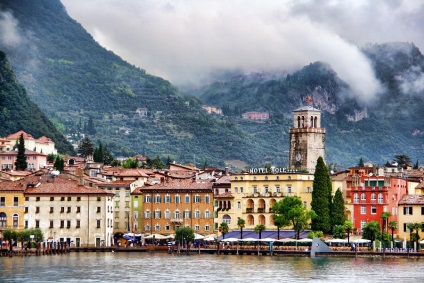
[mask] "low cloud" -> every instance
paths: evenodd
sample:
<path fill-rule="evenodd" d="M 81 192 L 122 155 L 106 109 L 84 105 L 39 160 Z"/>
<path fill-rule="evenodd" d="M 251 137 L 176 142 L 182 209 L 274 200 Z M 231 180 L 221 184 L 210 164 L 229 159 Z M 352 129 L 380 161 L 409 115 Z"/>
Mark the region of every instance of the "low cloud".
<path fill-rule="evenodd" d="M 3 46 L 7 48 L 12 48 L 18 45 L 22 42 L 22 39 L 18 31 L 18 23 L 11 13 L 7 12 L 3 12 L 1 13 L 0 14 L 0 46 Z"/>

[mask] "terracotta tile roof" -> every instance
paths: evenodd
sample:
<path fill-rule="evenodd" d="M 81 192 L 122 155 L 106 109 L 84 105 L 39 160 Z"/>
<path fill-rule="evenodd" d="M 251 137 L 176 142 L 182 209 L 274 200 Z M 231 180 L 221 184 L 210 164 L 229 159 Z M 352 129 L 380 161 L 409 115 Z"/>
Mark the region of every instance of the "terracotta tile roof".
<path fill-rule="evenodd" d="M 140 188 L 140 192 L 159 191 L 177 191 L 181 190 L 188 191 L 208 191 L 212 192 L 212 187 L 213 183 L 208 181 L 196 182 L 192 180 L 171 180 L 171 181 L 163 183 L 161 183 L 153 185 L 146 185 Z"/>
<path fill-rule="evenodd" d="M 48 156 L 45 154 L 36 152 L 31 150 L 25 149 L 25 155 L 31 155 L 31 156 L 35 155 L 44 156 Z M 18 154 L 18 152 L 14 150 L 6 152 L 0 152 L 0 155 L 13 156 L 14 156 Z"/>
<path fill-rule="evenodd" d="M 24 139 L 33 139 L 33 136 L 32 135 L 27 133 L 22 130 L 19 131 L 6 137 L 8 139 L 14 140 L 19 139 L 21 134 L 23 134 Z"/>
<path fill-rule="evenodd" d="M 120 169 L 117 174 L 114 175 L 117 177 L 143 177 L 148 178 L 148 175 L 143 172 L 142 170 L 138 169 Z"/>
<path fill-rule="evenodd" d="M 216 198 L 234 198 L 234 197 L 231 192 L 225 192 L 227 193 L 222 193 L 218 195 L 213 196 Z"/>
<path fill-rule="evenodd" d="M 12 182 L 16 184 L 15 188 L 19 188 L 23 190 L 25 195 L 30 195 L 71 194 L 80 194 L 109 195 L 113 195 L 113 193 L 108 193 L 101 189 L 93 187 L 83 186 L 79 186 L 75 180 L 69 180 L 58 177 L 54 178 L 51 176 L 30 176 L 21 180 Z"/>
<path fill-rule="evenodd" d="M 424 205 L 424 196 L 422 195 L 404 195 L 400 201 L 399 200 L 399 205 Z"/>
<path fill-rule="evenodd" d="M 231 182 L 231 176 L 224 176 L 220 178 L 214 183 L 219 184 L 230 184 Z"/>
<path fill-rule="evenodd" d="M 135 181 L 133 180 L 120 180 L 105 182 L 104 179 L 102 183 L 98 183 L 97 186 L 102 187 L 111 187 L 122 186 L 129 186 Z"/>
<path fill-rule="evenodd" d="M 0 183 L 0 192 L 17 191 L 22 191 L 22 193 L 25 189 L 25 186 L 23 186 L 21 181 L 5 181 Z"/>
<path fill-rule="evenodd" d="M 53 141 L 51 139 L 46 137 L 47 136 L 44 136 L 40 137 L 38 140 L 37 138 L 37 142 L 42 143 L 49 143 Z"/>

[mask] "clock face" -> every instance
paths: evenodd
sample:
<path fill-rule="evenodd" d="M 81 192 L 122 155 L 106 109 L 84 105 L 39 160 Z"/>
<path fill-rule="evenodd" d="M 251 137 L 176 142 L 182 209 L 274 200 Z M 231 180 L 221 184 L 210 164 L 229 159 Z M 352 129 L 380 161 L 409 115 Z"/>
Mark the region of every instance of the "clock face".
<path fill-rule="evenodd" d="M 296 154 L 296 158 L 295 156 L 296 160 L 296 161 L 300 161 L 302 157 L 301 154 L 297 153 L 299 154 Z"/>

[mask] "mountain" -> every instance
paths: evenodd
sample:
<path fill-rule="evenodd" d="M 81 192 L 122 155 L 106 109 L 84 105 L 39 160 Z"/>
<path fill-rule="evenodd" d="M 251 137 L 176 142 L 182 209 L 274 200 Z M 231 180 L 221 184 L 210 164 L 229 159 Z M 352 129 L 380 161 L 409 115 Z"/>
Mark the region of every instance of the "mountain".
<path fill-rule="evenodd" d="M 54 140 L 58 149 L 64 153 L 73 153 L 73 148 L 66 140 L 62 134 L 57 130 L 53 124 L 39 108 L 39 107 L 32 102 L 28 96 L 24 87 L 19 83 L 14 74 L 4 52 L 0 51 L 0 137 L 4 137 L 12 133 L 22 130 L 31 134 L 35 137 L 47 136 Z"/>
<path fill-rule="evenodd" d="M 365 105 L 358 102 L 351 87 L 341 80 L 326 62 L 314 62 L 297 71 L 283 75 L 260 73 L 238 75 L 183 93 L 168 82 L 128 63 L 112 52 L 101 47 L 81 25 L 69 17 L 59 0 L 2 0 L 0 4 L 0 20 L 2 25 L 9 27 L 7 36 L 1 37 L 0 48 L 7 53 L 17 77 L 27 90 L 30 97 L 68 138 L 76 143 L 83 135 L 88 135 L 93 142 L 100 140 L 116 155 L 130 156 L 139 153 L 154 158 L 158 155 L 186 163 L 191 162 L 201 167 L 205 162 L 213 166 L 233 165 L 242 168 L 246 166 L 263 166 L 268 163 L 283 167 L 288 164 L 289 130 L 292 125 L 292 111 L 305 104 L 305 97 L 312 97 L 313 106 L 322 110 L 322 124 L 326 129 L 326 161 L 339 168 L 355 165 L 362 156 L 365 161 L 382 164 L 392 160 L 396 154 L 408 154 L 412 160 L 424 158 L 422 117 L 423 97 L 423 54 L 411 43 L 391 43 L 365 46 L 362 51 L 369 59 L 384 90 L 371 105 Z M 263 123 L 241 119 L 241 113 L 246 111 L 268 111 L 271 118 Z M 221 107 L 225 116 L 209 115 L 201 108 L 202 104 Z M 146 108 L 147 116 L 140 115 Z"/>

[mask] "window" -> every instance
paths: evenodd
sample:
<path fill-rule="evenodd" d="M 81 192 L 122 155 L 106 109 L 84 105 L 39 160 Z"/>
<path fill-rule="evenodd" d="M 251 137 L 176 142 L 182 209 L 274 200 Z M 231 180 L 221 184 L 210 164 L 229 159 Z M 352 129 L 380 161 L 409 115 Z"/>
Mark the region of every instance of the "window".
<path fill-rule="evenodd" d="M 67 201 L 71 201 L 72 199 L 72 197 L 67 197 Z"/>
<path fill-rule="evenodd" d="M 12 223 L 13 227 L 16 227 L 14 228 L 18 227 L 18 221 L 19 223 L 18 218 L 19 220 L 18 214 L 14 214 L 12 219 Z"/>
<path fill-rule="evenodd" d="M 50 201 L 54 201 L 54 197 L 50 197 Z"/>
<path fill-rule="evenodd" d="M 367 194 L 363 193 L 361 195 L 361 200 L 365 201 L 366 199 L 366 195 Z"/>
<path fill-rule="evenodd" d="M 65 199 L 65 197 L 61 197 L 60 200 L 60 201 L 64 201 Z"/>
<path fill-rule="evenodd" d="M 166 209 L 168 210 L 165 210 L 164 217 L 166 219 L 170 219 L 170 210 Z"/>
<path fill-rule="evenodd" d="M 199 195 L 195 195 L 194 198 L 194 203 L 200 203 L 201 201 L 201 196 Z"/>
<path fill-rule="evenodd" d="M 359 198 L 357 193 L 355 193 L 354 196 L 354 203 L 359 203 Z"/>
<path fill-rule="evenodd" d="M 175 197 L 175 203 L 180 203 L 180 197 L 181 196 L 177 195 Z"/>
<path fill-rule="evenodd" d="M 376 200 L 376 195 L 377 194 L 373 193 L 371 195 L 371 200 L 374 201 Z"/>
<path fill-rule="evenodd" d="M 14 206 L 19 206 L 19 197 L 14 197 Z"/>
<path fill-rule="evenodd" d="M 371 214 L 376 214 L 376 206 L 372 206 L 371 209 Z"/>
<path fill-rule="evenodd" d="M 80 228 L 80 220 L 76 220 L 76 228 Z"/>
<path fill-rule="evenodd" d="M 36 197 L 36 201 L 40 201 L 40 197 Z"/>
<path fill-rule="evenodd" d="M 366 206 L 361 206 L 361 214 L 366 214 Z"/>
<path fill-rule="evenodd" d="M 125 196 L 128 197 L 130 196 L 130 192 L 125 192 Z"/>
<path fill-rule="evenodd" d="M 119 218 L 119 211 L 115 211 L 115 218 Z"/>
<path fill-rule="evenodd" d="M 165 231 L 170 231 L 170 225 L 168 224 L 164 226 Z"/>
<path fill-rule="evenodd" d="M 35 228 L 39 228 L 39 220 L 35 220 Z"/>
<path fill-rule="evenodd" d="M 130 206 L 130 201 L 126 201 L 125 204 L 125 208 L 129 208 Z"/>
<path fill-rule="evenodd" d="M 238 187 L 235 187 L 234 190 L 235 193 L 238 193 Z"/>
<path fill-rule="evenodd" d="M 180 219 L 181 218 L 181 214 L 179 210 L 176 210 L 174 213 L 174 215 L 176 219 Z"/>
<path fill-rule="evenodd" d="M 363 228 L 366 224 L 366 221 L 365 220 L 361 220 L 361 230 L 363 230 Z"/>
<path fill-rule="evenodd" d="M 64 220 L 60 220 L 60 228 L 64 228 Z"/>
<path fill-rule="evenodd" d="M 61 207 L 60 213 L 64 213 L 65 209 L 64 207 Z"/>
<path fill-rule="evenodd" d="M 39 213 L 40 212 L 40 208 L 38 207 L 36 207 L 35 213 Z"/>
<path fill-rule="evenodd" d="M 205 219 L 209 219 L 210 217 L 210 211 L 208 210 L 207 209 L 204 213 L 204 217 Z"/>
<path fill-rule="evenodd" d="M 195 231 L 199 231 L 200 229 L 200 227 L 197 223 L 194 228 Z"/>
<path fill-rule="evenodd" d="M 119 229 L 119 222 L 115 222 L 114 224 L 114 228 L 117 229 Z"/>
<path fill-rule="evenodd" d="M 54 213 L 54 207 L 50 207 L 50 208 L 49 212 L 52 213 Z"/>
<path fill-rule="evenodd" d="M 243 187 L 240 187 L 240 193 L 243 193 Z"/>
<path fill-rule="evenodd" d="M 241 201 L 238 201 L 237 204 L 237 209 L 241 209 Z"/>
<path fill-rule="evenodd" d="M 185 219 L 189 219 L 190 217 L 190 212 L 191 211 L 188 210 L 184 211 L 184 217 Z"/>
<path fill-rule="evenodd" d="M 115 201 L 115 207 L 118 208 L 119 208 L 120 201 L 119 203 L 119 201 Z"/>
<path fill-rule="evenodd" d="M 211 196 L 207 195 L 205 197 L 205 203 L 208 204 L 210 203 L 210 197 Z"/>
<path fill-rule="evenodd" d="M 412 206 L 405 206 L 403 209 L 403 214 L 406 215 L 412 215 Z"/>
<path fill-rule="evenodd" d="M 421 215 L 424 215 L 424 206 L 422 206 L 421 209 Z"/>
<path fill-rule="evenodd" d="M 160 210 L 156 210 L 154 213 L 154 218 L 156 219 L 160 219 L 161 217 L 161 211 Z"/>
<path fill-rule="evenodd" d="M 190 196 L 189 195 L 185 195 L 185 203 L 190 203 Z"/>
<path fill-rule="evenodd" d="M 71 207 L 67 207 L 67 213 L 71 213 Z"/>
<path fill-rule="evenodd" d="M 206 230 L 204 231 L 210 231 L 210 225 L 206 224 L 208 225 L 205 225 L 204 229 Z"/>
<path fill-rule="evenodd" d="M 170 195 L 166 195 L 164 198 L 164 202 L 166 203 L 170 203 L 171 201 L 171 196 Z"/>
<path fill-rule="evenodd" d="M 380 193 L 378 195 L 378 202 L 379 204 L 383 203 L 383 195 L 384 194 Z"/>
<path fill-rule="evenodd" d="M 151 229 L 150 225 L 145 225 L 145 231 L 150 231 Z"/>
<path fill-rule="evenodd" d="M 160 225 L 158 224 L 156 224 L 154 228 L 155 231 L 160 231 Z"/>
<path fill-rule="evenodd" d="M 81 211 L 81 207 L 77 206 L 79 207 L 76 207 L 76 213 L 80 213 Z"/>
<path fill-rule="evenodd" d="M 29 211 L 28 207 L 25 207 L 24 209 L 24 213 L 28 213 L 28 209 Z"/>
<path fill-rule="evenodd" d="M 95 227 L 100 228 L 101 226 L 101 220 L 98 220 L 96 221 L 97 223 L 96 222 L 97 226 Z"/>
<path fill-rule="evenodd" d="M 223 216 L 223 222 L 229 224 L 230 226 L 231 222 L 231 217 L 227 214 Z"/>
<path fill-rule="evenodd" d="M 115 197 L 119 197 L 120 196 L 120 192 L 118 191 L 116 192 L 115 193 Z"/>
<path fill-rule="evenodd" d="M 199 219 L 200 217 L 200 211 L 199 210 L 195 210 L 194 217 L 194 218 Z"/>
<path fill-rule="evenodd" d="M 161 196 L 160 195 L 156 195 L 154 198 L 154 202 L 156 203 L 160 203 L 161 201 Z"/>
<path fill-rule="evenodd" d="M 71 226 L 71 220 L 67 220 L 67 228 L 70 228 Z M 98 226 L 98 228 L 99 228 L 99 227 Z"/>
<path fill-rule="evenodd" d="M 81 197 L 77 197 L 77 201 L 81 201 Z"/>
<path fill-rule="evenodd" d="M 410 232 L 410 228 L 409 230 L 408 225 L 411 223 L 404 223 L 403 227 L 403 231 L 406 232 Z"/>
<path fill-rule="evenodd" d="M 0 197 L 0 206 L 5 206 L 5 197 Z"/>
<path fill-rule="evenodd" d="M 145 219 L 150 219 L 151 217 L 151 212 L 148 210 L 146 210 L 144 214 L 145 214 L 144 217 L 145 215 Z"/>
<path fill-rule="evenodd" d="M 52 220 L 50 220 L 49 223 L 49 228 L 54 228 L 54 224 L 53 226 L 54 221 Z"/>
<path fill-rule="evenodd" d="M 150 195 L 146 195 L 144 198 L 144 202 L 147 203 L 151 203 L 151 196 Z"/>

